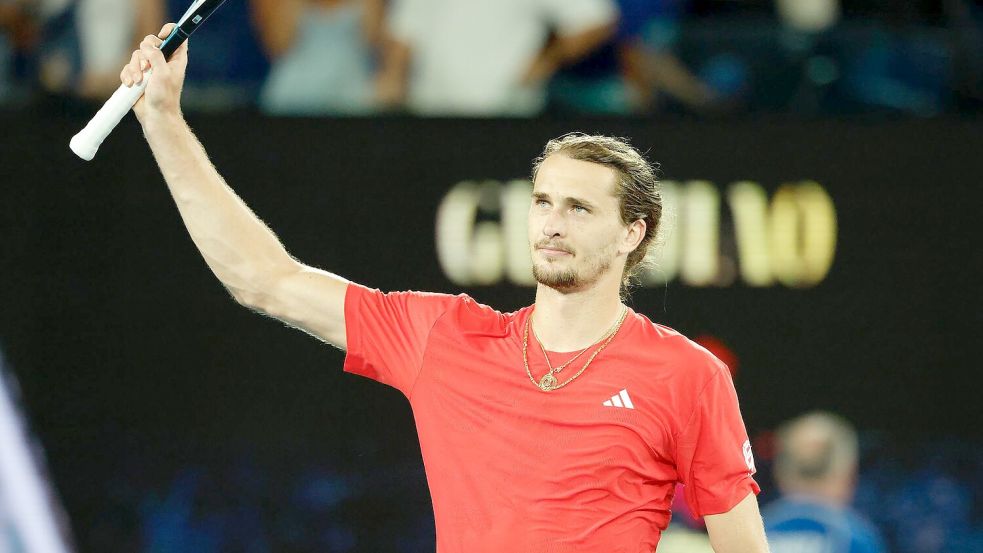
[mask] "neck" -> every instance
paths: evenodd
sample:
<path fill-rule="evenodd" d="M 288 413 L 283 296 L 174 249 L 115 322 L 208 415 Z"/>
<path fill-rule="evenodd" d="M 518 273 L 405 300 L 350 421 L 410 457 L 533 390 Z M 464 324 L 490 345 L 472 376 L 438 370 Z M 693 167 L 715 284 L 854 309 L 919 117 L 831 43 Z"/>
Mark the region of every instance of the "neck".
<path fill-rule="evenodd" d="M 577 292 L 561 292 L 541 284 L 537 288 L 535 307 L 532 316 L 531 324 L 536 336 L 545 349 L 550 351 L 565 352 L 580 350 L 590 346 L 602 338 L 607 331 L 611 329 L 621 315 L 623 307 L 617 287 L 604 289 L 597 287 Z"/>

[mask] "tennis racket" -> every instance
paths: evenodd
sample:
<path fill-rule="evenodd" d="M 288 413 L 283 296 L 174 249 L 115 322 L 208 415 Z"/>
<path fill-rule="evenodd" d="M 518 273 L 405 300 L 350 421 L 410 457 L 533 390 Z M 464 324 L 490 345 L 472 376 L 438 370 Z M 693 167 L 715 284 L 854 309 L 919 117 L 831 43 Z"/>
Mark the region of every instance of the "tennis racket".
<path fill-rule="evenodd" d="M 140 83 L 129 87 L 121 85 L 82 130 L 71 139 L 70 148 L 76 155 L 87 161 L 92 160 L 102 143 L 143 94 L 153 71 L 148 69 Z M 223 4 L 226 0 L 195 0 L 179 21 L 174 29 L 162 43 L 160 49 L 165 59 L 169 59 L 173 54 L 215 10 Z"/>

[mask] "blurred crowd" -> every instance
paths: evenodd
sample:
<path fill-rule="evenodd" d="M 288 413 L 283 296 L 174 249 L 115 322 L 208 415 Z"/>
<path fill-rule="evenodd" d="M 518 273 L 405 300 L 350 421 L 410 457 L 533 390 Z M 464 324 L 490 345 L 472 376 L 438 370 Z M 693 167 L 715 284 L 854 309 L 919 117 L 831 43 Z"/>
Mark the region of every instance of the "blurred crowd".
<path fill-rule="evenodd" d="M 546 112 L 622 115 L 676 112 L 710 115 L 750 113 L 841 114 L 880 112 L 922 116 L 979 111 L 983 98 L 983 6 L 975 0 L 468 0 L 234 0 L 226 3 L 191 41 L 192 55 L 185 95 L 186 109 L 208 111 L 251 109 L 282 115 L 358 115 L 393 112 L 429 116 L 531 116 Z M 158 31 L 163 21 L 177 21 L 191 2 L 187 0 L 0 0 L 0 106 L 17 109 L 47 101 L 100 101 L 119 85 L 118 72 L 141 37 Z"/>
<path fill-rule="evenodd" d="M 132 457 L 108 487 L 111 499 L 75 525 L 85 530 L 85 549 L 97 551 L 123 550 L 162 553 L 244 551 L 263 553 L 271 551 L 388 551 L 408 553 L 433 550 L 433 518 L 420 461 L 353 466 L 328 457 L 284 469 L 284 459 L 260 459 L 247 446 L 235 457 L 224 456 L 209 463 L 185 459 L 186 466 L 164 478 L 147 476 L 159 461 Z M 973 499 L 983 491 L 983 452 L 968 443 L 935 441 L 903 453 L 871 432 L 860 436 L 849 422 L 832 413 L 810 412 L 786 422 L 773 433 L 765 432 L 755 438 L 761 506 L 772 553 L 965 553 L 983 550 L 983 513 Z M 703 521 L 690 515 L 681 490 L 677 490 L 672 523 L 660 542 L 659 553 L 713 553 Z M 370 436 L 362 435 L 363 446 L 378 452 Z"/>

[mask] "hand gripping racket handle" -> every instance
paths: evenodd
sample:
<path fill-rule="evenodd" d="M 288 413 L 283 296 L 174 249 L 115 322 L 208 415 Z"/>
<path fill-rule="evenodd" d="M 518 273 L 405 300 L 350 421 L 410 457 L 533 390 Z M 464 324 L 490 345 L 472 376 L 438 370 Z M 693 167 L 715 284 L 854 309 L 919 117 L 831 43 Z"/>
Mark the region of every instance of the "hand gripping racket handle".
<path fill-rule="evenodd" d="M 84 128 L 71 139 L 70 148 L 76 155 L 87 161 L 92 160 L 103 142 L 142 95 L 151 77 L 152 70 L 147 70 L 141 82 L 130 87 L 121 85 Z M 225 0 L 196 0 L 184 15 L 160 47 L 165 59 L 169 59 L 178 48 Z"/>

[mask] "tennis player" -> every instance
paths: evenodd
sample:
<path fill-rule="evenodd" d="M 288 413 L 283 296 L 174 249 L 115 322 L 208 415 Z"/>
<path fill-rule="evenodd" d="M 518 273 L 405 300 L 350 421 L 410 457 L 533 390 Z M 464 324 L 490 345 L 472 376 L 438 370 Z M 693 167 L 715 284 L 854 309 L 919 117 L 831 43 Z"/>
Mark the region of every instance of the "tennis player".
<path fill-rule="evenodd" d="M 682 481 L 690 508 L 705 519 L 715 552 L 767 552 L 753 477 L 754 463 L 728 367 L 679 333 L 651 321 L 622 303 L 621 293 L 659 228 L 662 206 L 653 169 L 635 149 L 617 139 L 571 134 L 549 142 L 534 168 L 534 191 L 529 206 L 528 235 L 537 287 L 534 305 L 504 314 L 462 295 L 413 292 L 383 293 L 298 262 L 225 183 L 182 118 L 179 101 L 188 54 L 184 44 L 167 64 L 157 49 L 160 37 L 148 36 L 120 75 L 125 85 L 141 81 L 141 70 L 152 66 L 155 75 L 134 110 L 189 232 L 213 272 L 239 303 L 286 322 L 346 351 L 344 370 L 393 386 L 407 397 L 414 413 L 435 513 L 437 549 L 440 553 L 653 552 L 668 522 L 675 484 Z"/>

